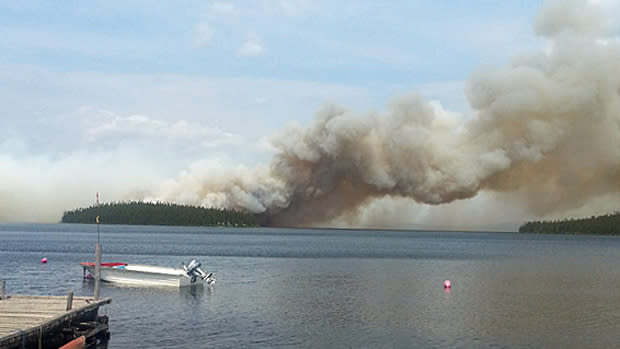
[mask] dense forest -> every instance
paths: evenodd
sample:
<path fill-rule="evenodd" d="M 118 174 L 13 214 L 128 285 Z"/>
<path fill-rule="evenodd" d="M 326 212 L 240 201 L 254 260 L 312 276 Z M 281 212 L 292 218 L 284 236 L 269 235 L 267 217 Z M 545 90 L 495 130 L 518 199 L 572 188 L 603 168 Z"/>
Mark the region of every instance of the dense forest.
<path fill-rule="evenodd" d="M 593 216 L 589 218 L 575 219 L 568 219 L 556 221 L 545 221 L 527 222 L 519 228 L 519 232 L 524 233 L 559 234 L 581 234 L 604 235 L 620 235 L 620 212 L 601 216 Z"/>
<path fill-rule="evenodd" d="M 153 225 L 198 226 L 258 226 L 255 217 L 251 214 L 230 210 L 181 205 L 171 203 L 130 202 L 108 203 L 64 212 L 61 223 L 95 223 L 99 215 L 99 223 L 110 224 Z"/>

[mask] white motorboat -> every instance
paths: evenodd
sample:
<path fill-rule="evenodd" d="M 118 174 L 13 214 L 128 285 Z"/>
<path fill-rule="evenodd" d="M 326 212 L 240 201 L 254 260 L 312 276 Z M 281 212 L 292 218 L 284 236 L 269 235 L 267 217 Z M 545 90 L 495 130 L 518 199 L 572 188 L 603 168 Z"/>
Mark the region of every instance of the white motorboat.
<path fill-rule="evenodd" d="M 101 263 L 101 271 L 100 280 L 109 282 L 139 286 L 168 286 L 179 287 L 208 284 L 209 285 L 214 284 L 216 280 L 214 274 L 205 272 L 201 268 L 201 264 L 194 259 L 186 266 L 183 262 L 183 269 L 123 263 Z M 86 278 L 93 278 L 95 275 L 95 263 L 89 262 L 80 263 L 84 269 L 84 274 Z"/>

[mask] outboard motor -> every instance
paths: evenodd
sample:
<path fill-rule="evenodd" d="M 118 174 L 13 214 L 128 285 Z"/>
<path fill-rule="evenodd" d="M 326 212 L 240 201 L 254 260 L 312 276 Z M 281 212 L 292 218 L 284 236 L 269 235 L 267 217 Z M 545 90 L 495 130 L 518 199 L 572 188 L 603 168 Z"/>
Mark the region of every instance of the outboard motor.
<path fill-rule="evenodd" d="M 216 280 L 212 273 L 208 274 L 201 269 L 201 263 L 197 261 L 193 258 L 187 266 L 183 263 L 183 268 L 190 278 L 192 283 L 196 282 L 197 277 L 199 277 L 208 284 L 213 284 Z"/>

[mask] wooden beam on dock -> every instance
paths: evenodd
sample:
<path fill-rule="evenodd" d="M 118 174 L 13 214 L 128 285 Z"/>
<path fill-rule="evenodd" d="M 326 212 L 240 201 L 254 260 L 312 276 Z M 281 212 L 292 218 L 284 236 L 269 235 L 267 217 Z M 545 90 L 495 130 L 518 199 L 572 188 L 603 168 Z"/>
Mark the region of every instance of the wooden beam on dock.
<path fill-rule="evenodd" d="M 62 296 L 11 296 L 0 300 L 0 348 L 22 348 L 22 341 L 25 347 L 37 347 L 41 342 L 44 348 L 46 339 L 60 335 L 64 327 L 70 327 L 72 323 L 76 323 L 96 320 L 99 307 L 111 302 L 110 297 L 96 300 L 91 297 L 72 297 L 70 305 L 68 297 Z"/>

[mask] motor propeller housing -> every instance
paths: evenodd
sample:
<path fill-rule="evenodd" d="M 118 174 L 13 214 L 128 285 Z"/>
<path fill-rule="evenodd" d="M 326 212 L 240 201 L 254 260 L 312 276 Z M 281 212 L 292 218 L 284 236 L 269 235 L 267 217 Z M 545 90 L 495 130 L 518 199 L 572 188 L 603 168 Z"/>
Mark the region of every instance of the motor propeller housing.
<path fill-rule="evenodd" d="M 207 284 L 211 284 L 215 283 L 216 279 L 212 273 L 207 273 L 201 269 L 201 263 L 195 260 L 197 259 L 192 259 L 187 266 L 183 262 L 183 268 L 190 278 L 192 284 L 199 278 L 206 282 Z"/>

